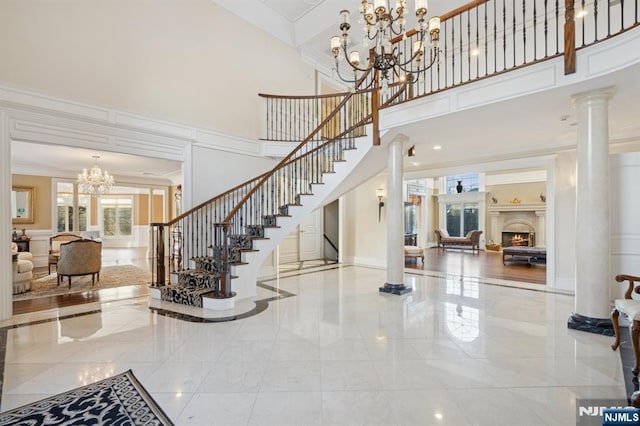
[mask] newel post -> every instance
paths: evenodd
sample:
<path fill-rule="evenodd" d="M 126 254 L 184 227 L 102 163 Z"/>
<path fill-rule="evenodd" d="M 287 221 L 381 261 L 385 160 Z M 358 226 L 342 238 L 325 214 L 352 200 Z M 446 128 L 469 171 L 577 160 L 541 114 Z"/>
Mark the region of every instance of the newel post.
<path fill-rule="evenodd" d="M 571 74 L 576 72 L 576 58 L 575 35 L 575 23 L 574 0 L 565 0 L 565 13 L 564 36 L 564 74 L 566 75 Z"/>
<path fill-rule="evenodd" d="M 155 287 L 161 287 L 165 285 L 165 277 L 166 273 L 165 268 L 165 259 L 164 234 L 164 225 L 157 225 L 156 252 L 156 278 Z"/>
<path fill-rule="evenodd" d="M 224 298 L 228 298 L 232 296 L 231 287 L 231 277 L 229 259 L 228 232 L 230 228 L 230 223 L 214 223 L 215 231 L 215 245 L 219 248 L 220 258 L 219 260 L 220 264 L 220 285 L 219 289 L 220 297 Z"/>
<path fill-rule="evenodd" d="M 372 118 L 373 146 L 380 146 L 379 121 L 379 117 L 380 95 L 380 91 L 377 86 L 372 93 Z"/>

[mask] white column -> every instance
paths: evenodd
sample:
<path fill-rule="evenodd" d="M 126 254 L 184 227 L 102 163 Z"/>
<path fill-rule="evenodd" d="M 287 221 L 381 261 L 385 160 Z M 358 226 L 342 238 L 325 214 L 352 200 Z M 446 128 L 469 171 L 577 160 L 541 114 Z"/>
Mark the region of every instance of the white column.
<path fill-rule="evenodd" d="M 576 274 L 575 311 L 569 321 L 568 327 L 602 333 L 610 316 L 610 286 L 611 278 L 609 268 L 610 262 L 609 197 L 608 102 L 613 93 L 613 87 L 575 95 L 572 100 L 578 111 L 576 202 Z"/>
<path fill-rule="evenodd" d="M 412 290 L 404 285 L 404 216 L 403 193 L 403 145 L 408 139 L 403 135 L 397 135 L 389 145 L 388 152 L 387 199 L 386 205 L 387 228 L 387 281 L 384 286 L 380 288 L 381 292 L 396 294 L 404 294 Z"/>
<path fill-rule="evenodd" d="M 495 244 L 501 244 L 502 238 L 500 233 L 499 222 L 500 212 L 494 212 L 489 212 L 491 219 L 491 228 L 490 239 L 492 239 Z"/>
<path fill-rule="evenodd" d="M 11 193 L 11 149 L 7 115 L 5 111 L 0 110 L 0 189 L 0 203 L 3 207 L 0 211 L 0 233 L 4 242 L 0 243 L 0 262 L 5 266 L 0 268 L 0 299 L 0 320 L 9 319 L 12 315 L 12 261 L 10 240 L 12 227 L 11 226 L 12 221 L 9 208 Z"/>
<path fill-rule="evenodd" d="M 79 233 L 80 229 L 79 218 L 79 191 L 78 184 L 74 182 L 72 192 L 72 202 L 73 208 L 72 219 L 73 225 L 70 231 L 75 233 Z M 90 217 L 87 217 L 87 230 L 89 229 L 90 223 Z M 57 193 L 57 187 L 56 190 Z"/>
<path fill-rule="evenodd" d="M 536 219 L 536 231 L 535 240 L 536 246 L 546 246 L 546 211 L 535 211 Z"/>

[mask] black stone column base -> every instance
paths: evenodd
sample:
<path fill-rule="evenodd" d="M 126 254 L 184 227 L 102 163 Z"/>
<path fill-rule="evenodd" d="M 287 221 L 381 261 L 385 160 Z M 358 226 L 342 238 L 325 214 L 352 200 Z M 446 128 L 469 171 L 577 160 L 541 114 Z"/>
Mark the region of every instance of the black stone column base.
<path fill-rule="evenodd" d="M 609 336 L 614 336 L 614 331 L 611 319 L 609 318 L 593 318 L 581 315 L 574 312 L 570 316 L 568 320 L 568 328 L 571 329 Z"/>
<path fill-rule="evenodd" d="M 379 292 L 381 293 L 385 293 L 397 295 L 402 295 L 408 293 L 412 291 L 412 287 L 408 287 L 403 284 L 395 284 L 385 283 L 384 286 L 379 288 Z"/>

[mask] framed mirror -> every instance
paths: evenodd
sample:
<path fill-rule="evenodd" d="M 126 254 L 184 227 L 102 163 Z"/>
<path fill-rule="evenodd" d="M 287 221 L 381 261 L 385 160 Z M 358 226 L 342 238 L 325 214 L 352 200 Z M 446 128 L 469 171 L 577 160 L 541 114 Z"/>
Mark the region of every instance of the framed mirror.
<path fill-rule="evenodd" d="M 11 203 L 12 224 L 34 224 L 35 194 L 35 187 L 24 187 L 12 186 Z"/>

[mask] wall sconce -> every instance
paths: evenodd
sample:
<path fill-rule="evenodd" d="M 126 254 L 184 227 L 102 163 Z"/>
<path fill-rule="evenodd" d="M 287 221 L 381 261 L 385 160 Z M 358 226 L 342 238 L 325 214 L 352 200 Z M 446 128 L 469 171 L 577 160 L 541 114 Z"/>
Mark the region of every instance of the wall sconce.
<path fill-rule="evenodd" d="M 414 145 L 410 147 L 408 151 L 408 156 L 411 157 L 415 156 L 416 152 L 415 145 Z"/>
<path fill-rule="evenodd" d="M 382 208 L 385 204 L 383 200 L 385 194 L 383 188 L 379 188 L 378 190 L 377 188 L 376 194 L 378 199 L 378 203 L 379 223 L 381 219 L 381 212 Z"/>

